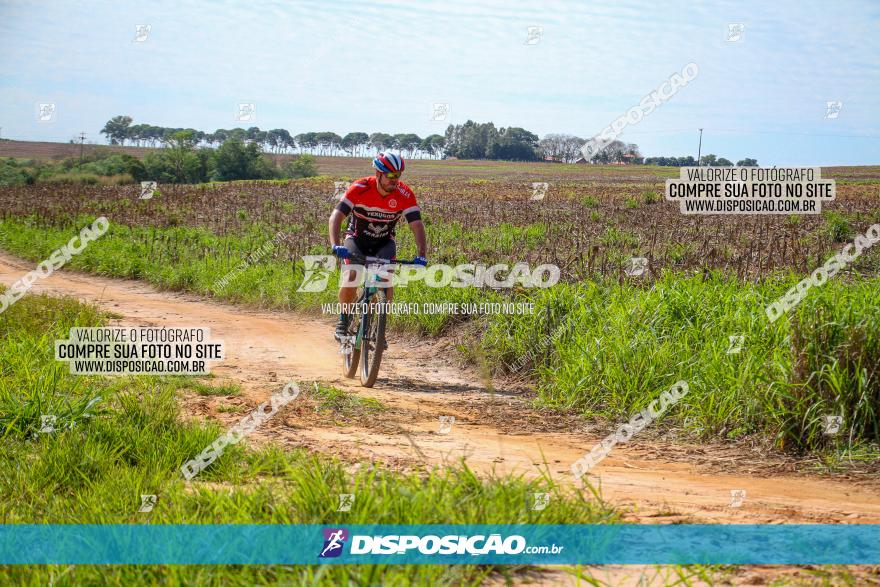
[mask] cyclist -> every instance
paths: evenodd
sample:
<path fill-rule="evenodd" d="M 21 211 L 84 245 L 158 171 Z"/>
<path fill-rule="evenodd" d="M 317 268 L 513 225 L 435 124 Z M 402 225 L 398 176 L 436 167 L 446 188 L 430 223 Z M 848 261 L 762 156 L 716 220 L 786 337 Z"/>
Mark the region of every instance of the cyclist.
<path fill-rule="evenodd" d="M 389 260 L 396 258 L 395 225 L 403 215 L 414 235 L 418 254 L 413 263 L 426 266 L 426 236 L 418 205 L 413 191 L 399 179 L 405 168 L 404 159 L 396 153 L 380 152 L 372 162 L 376 175 L 362 178 L 352 183 L 333 211 L 329 219 L 329 233 L 333 254 L 349 263 L 349 254 L 354 253 L 363 256 L 373 256 Z M 344 309 L 356 299 L 356 286 L 340 287 L 339 300 Z M 338 341 L 347 334 L 350 316 L 343 311 L 336 326 L 335 336 Z M 343 243 L 341 245 L 339 234 L 342 220 L 351 214 Z M 353 271 L 347 270 L 344 275 L 345 283 L 354 283 Z M 392 296 L 392 287 L 386 290 L 389 302 Z"/>

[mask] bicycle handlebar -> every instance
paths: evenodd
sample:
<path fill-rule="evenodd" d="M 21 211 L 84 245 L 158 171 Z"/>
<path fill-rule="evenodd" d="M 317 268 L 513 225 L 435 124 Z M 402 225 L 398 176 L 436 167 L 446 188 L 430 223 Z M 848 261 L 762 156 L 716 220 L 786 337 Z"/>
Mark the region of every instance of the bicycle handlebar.
<path fill-rule="evenodd" d="M 398 264 L 419 265 L 412 260 L 408 260 L 392 259 L 390 260 L 377 257 L 359 255 L 359 254 L 350 252 L 348 258 L 353 261 L 358 261 L 364 264 L 369 263 L 381 264 L 385 265 L 390 264 Z"/>

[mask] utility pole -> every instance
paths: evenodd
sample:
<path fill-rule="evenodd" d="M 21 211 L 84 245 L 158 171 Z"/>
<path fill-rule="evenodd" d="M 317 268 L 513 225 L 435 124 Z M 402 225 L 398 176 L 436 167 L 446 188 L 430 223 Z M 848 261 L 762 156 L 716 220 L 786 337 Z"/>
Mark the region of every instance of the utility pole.
<path fill-rule="evenodd" d="M 83 145 L 85 137 L 85 132 L 81 132 L 79 137 L 80 141 L 80 165 L 82 164 L 83 154 Z"/>
<path fill-rule="evenodd" d="M 700 133 L 698 151 L 697 166 L 700 166 L 701 148 L 701 144 L 702 138 L 703 128 L 699 128 Z"/>

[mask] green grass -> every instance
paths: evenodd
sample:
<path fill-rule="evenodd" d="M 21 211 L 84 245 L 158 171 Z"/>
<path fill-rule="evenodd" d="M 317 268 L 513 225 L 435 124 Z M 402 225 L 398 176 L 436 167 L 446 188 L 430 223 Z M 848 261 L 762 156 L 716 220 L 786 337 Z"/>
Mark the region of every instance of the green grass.
<path fill-rule="evenodd" d="M 880 363 L 876 334 L 880 329 L 878 278 L 862 279 L 841 274 L 823 286 L 811 289 L 806 299 L 788 315 L 771 325 L 764 314 L 766 305 L 782 296 L 801 276 L 771 276 L 758 285 L 712 274 L 709 280 L 664 271 L 657 282 L 645 286 L 608 280 L 558 285 L 548 290 L 521 290 L 507 294 L 479 288 L 430 288 L 419 282 L 395 290 L 395 302 L 440 303 L 533 302 L 538 310 L 534 316 L 498 315 L 480 318 L 439 314 L 391 314 L 390 326 L 431 334 L 468 332 L 479 345 L 479 352 L 468 351 L 470 357 L 483 356 L 489 369 L 512 363 L 530 351 L 542 359 L 526 371 L 537 379 L 541 404 L 608 420 L 619 420 L 640 409 L 679 378 L 689 381 L 692 392 L 657 426 L 678 426 L 694 437 L 735 439 L 757 434 L 775 441 L 779 447 L 807 450 L 873 451 L 880 440 L 878 374 L 873 368 Z M 334 273 L 327 291 L 308 295 L 295 292 L 302 280 L 302 266 L 270 254 L 249 266 L 219 293 L 214 285 L 267 241 L 258 228 L 241 235 L 221 237 L 200 229 L 176 227 L 162 229 L 115 226 L 70 262 L 71 267 L 103 274 L 144 279 L 164 288 L 191 291 L 243 304 L 316 312 L 322 303 L 336 301 Z M 70 232 L 26 221 L 0 220 L 0 246 L 37 262 L 70 238 Z M 454 223 L 443 228 L 456 237 L 516 254 L 518 243 L 541 234 L 543 223 L 495 231 L 467 229 Z M 561 316 L 571 316 L 577 323 L 576 334 L 547 348 L 536 348 Z M 817 432 L 824 415 L 844 415 L 847 432 L 831 439 Z M 635 236 L 609 226 L 601 242 L 635 247 L 639 242 Z M 747 343 L 741 354 L 727 354 L 728 336 L 745 335 Z M 672 259 L 687 254 L 687 244 L 667 251 Z M 227 250 L 228 257 L 204 255 L 205 250 Z"/>
<path fill-rule="evenodd" d="M 836 280 L 812 289 L 805 300 L 784 317 L 771 324 L 764 313 L 765 306 L 782 296 L 794 279 L 754 286 L 714 275 L 708 280 L 667 275 L 646 289 L 613 282 L 559 286 L 538 294 L 536 315 L 487 320 L 482 340 L 491 364 L 511 363 L 525 354 L 541 358 L 531 368 L 539 383 L 539 401 L 545 405 L 614 421 L 628 418 L 681 378 L 690 384 L 690 393 L 668 412 L 659 426 L 677 426 L 697 437 L 736 438 L 760 433 L 776 441 L 780 447 L 808 450 L 833 447 L 859 451 L 860 446 L 876 454 L 880 435 L 880 279 L 846 283 Z M 843 414 L 846 428 L 833 438 L 821 434 L 822 416 Z M 728 355 L 730 335 L 744 336 L 743 350 Z M 567 318 L 576 325 L 561 336 L 552 335 Z"/>
<path fill-rule="evenodd" d="M 240 396 L 242 392 L 240 385 L 228 381 L 218 385 L 211 385 L 206 383 L 199 378 L 179 376 L 169 376 L 169 379 L 175 382 L 180 388 L 192 390 L 199 395 L 206 396 Z"/>
<path fill-rule="evenodd" d="M 846 242 L 855 234 L 847 218 L 840 214 L 829 210 L 824 216 L 826 231 L 829 237 L 836 243 Z"/>
<path fill-rule="evenodd" d="M 53 360 L 53 339 L 64 337 L 72 326 L 100 326 L 107 319 L 92 306 L 41 296 L 26 296 L 0 315 L 0 431 L 0 521 L 5 524 L 101 524 L 124 523 L 183 524 L 264 524 L 619 523 L 619 516 L 588 490 L 561 488 L 548 476 L 530 480 L 519 477 L 491 475 L 481 478 L 464 465 L 404 475 L 371 465 L 350 473 L 346 464 L 299 449 L 287 451 L 273 444 L 258 449 L 243 443 L 228 446 L 221 457 L 189 484 L 180 477 L 179 467 L 224 432 L 216 423 L 182 420 L 177 402 L 182 389 L 193 383 L 181 377 L 131 377 L 107 379 L 71 375 L 64 364 Z M 479 585 L 490 573 L 515 574 L 518 568 L 415 566 L 107 566 L 49 566 L 0 566 L 1 584 L 47 584 L 52 580 L 57 585 L 163 583 L 197 585 L 310 584 Z M 318 396 L 342 409 L 377 410 L 371 401 L 356 402 L 338 390 L 319 386 Z M 525 507 L 528 493 L 551 492 L 553 507 L 536 512 Z M 357 496 L 351 512 L 336 512 L 339 493 L 353 493 Z M 41 413 L 58 415 L 55 432 L 39 433 Z M 137 512 L 142 493 L 159 496 L 152 513 Z"/>
<path fill-rule="evenodd" d="M 218 412 L 223 413 L 236 413 L 234 414 L 241 413 L 248 411 L 246 407 L 238 405 L 221 405 L 216 408 Z"/>
<path fill-rule="evenodd" d="M 620 246 L 632 248 L 633 247 L 637 247 L 639 242 L 637 236 L 614 227 L 608 227 L 598 241 L 605 246 Z"/>
<path fill-rule="evenodd" d="M 524 251 L 538 246 L 546 239 L 547 225 L 543 223 L 534 223 L 523 226 L 519 226 L 504 222 L 494 226 L 479 228 L 466 227 L 457 222 L 431 223 L 429 219 L 425 225 L 430 227 L 433 241 L 444 244 L 433 253 L 436 257 L 445 259 L 449 264 L 470 262 L 466 253 L 461 251 L 460 243 L 466 239 L 470 248 L 480 254 L 502 255 L 516 259 Z"/>
<path fill-rule="evenodd" d="M 661 201 L 661 197 L 655 191 L 649 190 L 645 190 L 641 196 L 642 202 L 647 205 L 650 205 Z"/>
<path fill-rule="evenodd" d="M 327 410 L 343 416 L 356 416 L 371 415 L 388 410 L 380 401 L 373 398 L 363 397 L 329 385 L 314 382 L 309 393 L 318 401 L 318 410 Z"/>
<path fill-rule="evenodd" d="M 666 246 L 666 256 L 675 264 L 680 262 L 690 254 L 694 252 L 694 248 L 691 242 L 686 242 L 682 243 L 671 243 Z"/>

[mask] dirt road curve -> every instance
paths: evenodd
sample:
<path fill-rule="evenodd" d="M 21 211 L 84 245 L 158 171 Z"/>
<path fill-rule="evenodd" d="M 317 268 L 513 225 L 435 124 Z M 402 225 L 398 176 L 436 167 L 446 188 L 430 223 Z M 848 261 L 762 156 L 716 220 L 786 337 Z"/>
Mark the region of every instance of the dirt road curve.
<path fill-rule="evenodd" d="M 283 412 L 252 437 L 257 441 L 271 439 L 291 446 L 300 445 L 347 459 L 370 458 L 396 466 L 455 461 L 463 457 L 475 470 L 515 471 L 533 475 L 545 466 L 560 482 L 573 483 L 568 467 L 602 437 L 599 432 L 577 425 L 554 423 L 552 415 L 537 412 L 496 382 L 493 394 L 476 373 L 454 367 L 450 359 L 454 353 L 444 341 L 412 342 L 392 339 L 377 387 L 368 390 L 342 377 L 331 321 L 281 313 L 249 311 L 183 294 L 158 291 L 147 284 L 62 271 L 37 282 L 32 292 L 72 295 L 122 316 L 117 324 L 211 327 L 212 337 L 225 341 L 227 358 L 213 370 L 219 376 L 242 383 L 244 398 L 188 397 L 186 410 L 231 424 L 242 417 L 215 409 L 232 401 L 256 405 L 289 380 L 325 382 L 379 400 L 391 409 L 377 416 L 341 426 Z M 724 449 L 635 440 L 625 446 L 617 445 L 609 457 L 594 469 L 590 481 L 601 486 L 603 498 L 630 511 L 628 518 L 649 522 L 791 523 L 795 522 L 880 523 L 880 481 L 776 472 L 755 456 Z M 0 252 L 0 283 L 10 285 L 35 266 Z M 732 490 L 745 490 L 747 496 L 740 507 L 730 507 Z M 451 431 L 441 435 L 439 416 L 455 416 Z"/>

